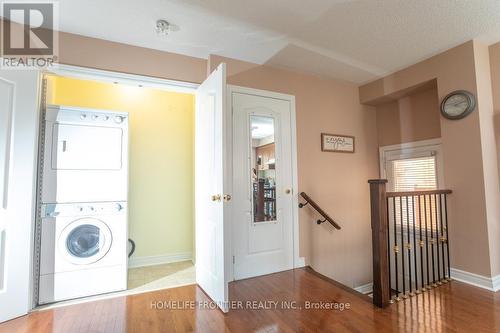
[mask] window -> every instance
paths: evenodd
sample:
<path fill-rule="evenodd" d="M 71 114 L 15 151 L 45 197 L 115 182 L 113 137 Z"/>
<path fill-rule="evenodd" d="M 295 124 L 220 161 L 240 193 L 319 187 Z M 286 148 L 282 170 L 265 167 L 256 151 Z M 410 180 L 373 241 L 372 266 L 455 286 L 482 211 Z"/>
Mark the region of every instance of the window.
<path fill-rule="evenodd" d="M 396 192 L 406 192 L 435 190 L 439 188 L 442 183 L 441 147 L 439 143 L 434 143 L 424 142 L 422 143 L 415 143 L 386 147 L 381 147 L 380 151 L 381 155 L 381 177 L 388 179 L 387 191 Z M 439 198 L 432 196 L 419 196 L 413 197 L 409 197 L 397 198 L 389 201 L 389 212 L 390 216 L 395 215 L 395 220 L 398 225 L 401 224 L 405 227 L 412 227 L 415 223 L 417 228 L 422 227 L 427 223 L 427 228 L 432 229 L 436 228 L 436 214 L 440 214 L 440 205 Z"/>
<path fill-rule="evenodd" d="M 406 158 L 391 160 L 387 161 L 387 177 L 389 181 L 389 186 L 392 191 L 400 192 L 407 191 L 418 191 L 433 190 L 437 189 L 437 183 L 436 160 L 435 156 L 430 156 L 426 157 Z"/>

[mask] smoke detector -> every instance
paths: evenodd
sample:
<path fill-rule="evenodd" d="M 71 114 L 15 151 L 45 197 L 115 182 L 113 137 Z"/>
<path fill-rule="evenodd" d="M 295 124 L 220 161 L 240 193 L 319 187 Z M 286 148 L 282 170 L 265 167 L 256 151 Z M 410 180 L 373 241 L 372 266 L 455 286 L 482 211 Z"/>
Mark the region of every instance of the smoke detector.
<path fill-rule="evenodd" d="M 156 21 L 156 30 L 157 34 L 162 35 L 167 35 L 171 32 L 174 31 L 173 27 L 168 21 L 161 19 L 160 19 Z"/>

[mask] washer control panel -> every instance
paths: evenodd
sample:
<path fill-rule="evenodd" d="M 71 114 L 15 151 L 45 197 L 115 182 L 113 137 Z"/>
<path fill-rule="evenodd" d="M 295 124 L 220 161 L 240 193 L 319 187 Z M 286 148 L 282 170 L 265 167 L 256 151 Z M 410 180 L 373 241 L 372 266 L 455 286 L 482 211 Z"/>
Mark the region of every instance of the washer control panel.
<path fill-rule="evenodd" d="M 41 208 L 41 214 L 42 218 L 50 218 L 68 216 L 74 217 L 77 216 L 84 216 L 107 215 L 123 214 L 126 213 L 127 207 L 127 202 L 101 202 L 97 203 L 73 203 L 43 204 Z"/>

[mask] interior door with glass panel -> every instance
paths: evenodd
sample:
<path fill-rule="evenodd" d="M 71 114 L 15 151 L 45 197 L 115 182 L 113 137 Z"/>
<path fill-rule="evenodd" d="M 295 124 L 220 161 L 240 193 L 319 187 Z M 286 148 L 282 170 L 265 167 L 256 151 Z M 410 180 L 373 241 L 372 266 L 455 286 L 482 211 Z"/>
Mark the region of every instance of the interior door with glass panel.
<path fill-rule="evenodd" d="M 293 234 L 292 187 L 291 106 L 289 101 L 234 92 L 232 96 L 233 114 L 233 248 L 234 261 L 233 272 L 236 280 L 287 270 L 293 268 Z"/>

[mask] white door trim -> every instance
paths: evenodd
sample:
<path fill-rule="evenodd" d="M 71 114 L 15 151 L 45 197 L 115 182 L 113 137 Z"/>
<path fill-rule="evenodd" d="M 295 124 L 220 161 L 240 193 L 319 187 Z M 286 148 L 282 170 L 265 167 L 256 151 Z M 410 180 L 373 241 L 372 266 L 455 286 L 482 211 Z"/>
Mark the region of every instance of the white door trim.
<path fill-rule="evenodd" d="M 291 122 L 291 134 L 292 154 L 291 158 L 292 164 L 292 192 L 293 196 L 292 201 L 293 206 L 292 211 L 293 219 L 292 223 L 293 235 L 293 268 L 305 267 L 305 261 L 304 257 L 300 257 L 299 250 L 299 233 L 298 186 L 297 159 L 296 115 L 295 96 L 287 94 L 251 88 L 232 85 L 228 85 L 228 89 L 227 100 L 228 110 L 231 110 L 228 114 L 232 118 L 232 97 L 233 93 L 239 93 L 265 97 L 283 100 L 290 102 Z M 229 147 L 229 151 L 227 156 L 232 156 L 232 121 L 228 121 L 226 126 L 229 139 L 226 142 L 227 147 Z M 231 263 L 230 268 L 230 281 L 234 280 L 234 273 L 233 266 Z M 231 244 L 231 258 L 234 254 L 233 244 Z M 232 169 L 231 174 L 227 176 L 232 178 Z M 229 230 L 229 234 L 232 235 L 232 230 Z"/>
<path fill-rule="evenodd" d="M 93 80 L 114 83 L 126 84 L 126 85 L 147 87 L 176 92 L 194 94 L 199 85 L 199 84 L 152 77 L 142 75 L 125 73 L 70 65 L 58 64 L 51 68 L 43 71 L 43 74 L 51 74 L 79 79 Z"/>
<path fill-rule="evenodd" d="M 141 75 L 118 72 L 71 65 L 57 64 L 53 67 L 38 71 L 41 79 L 45 75 L 56 75 L 78 79 L 99 81 L 103 82 L 124 84 L 134 86 L 139 86 L 157 89 L 174 92 L 194 94 L 199 86 L 199 84 L 165 79 Z M 34 276 L 35 272 L 30 272 L 30 288 L 29 292 L 30 298 L 30 312 L 37 307 L 33 301 L 35 297 L 34 293 L 36 280 L 39 276 Z M 40 125 L 41 108 L 39 107 L 37 111 L 36 136 L 37 141 L 36 144 L 38 147 Z M 30 266 L 33 271 L 35 248 L 36 244 L 33 242 L 31 251 Z M 38 149 L 37 147 L 34 159 L 34 172 L 38 176 Z M 32 232 L 34 232 L 35 227 L 36 205 L 33 211 Z M 36 193 L 37 185 L 33 185 L 34 192 Z M 34 202 L 38 199 L 35 193 Z"/>

